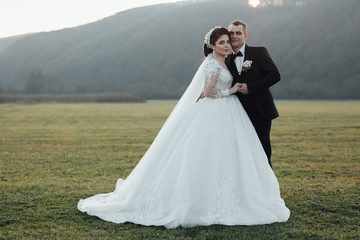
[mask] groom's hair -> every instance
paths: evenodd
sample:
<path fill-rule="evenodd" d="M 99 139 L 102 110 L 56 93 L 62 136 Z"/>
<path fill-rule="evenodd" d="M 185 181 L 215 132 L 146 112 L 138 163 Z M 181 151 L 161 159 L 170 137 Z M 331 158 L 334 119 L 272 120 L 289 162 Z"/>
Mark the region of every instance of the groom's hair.
<path fill-rule="evenodd" d="M 234 21 L 230 23 L 229 27 L 232 25 L 237 26 L 241 26 L 239 25 L 243 26 L 244 32 L 245 34 L 247 31 L 247 25 L 242 21 L 238 20 L 234 20 Z"/>

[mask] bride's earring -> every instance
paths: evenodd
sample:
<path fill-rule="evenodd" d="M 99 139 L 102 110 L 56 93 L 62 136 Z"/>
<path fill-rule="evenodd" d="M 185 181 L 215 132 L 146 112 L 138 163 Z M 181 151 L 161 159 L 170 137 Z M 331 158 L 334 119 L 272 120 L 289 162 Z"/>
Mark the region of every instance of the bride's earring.
<path fill-rule="evenodd" d="M 213 51 L 213 56 L 216 57 L 216 53 L 214 48 Z"/>

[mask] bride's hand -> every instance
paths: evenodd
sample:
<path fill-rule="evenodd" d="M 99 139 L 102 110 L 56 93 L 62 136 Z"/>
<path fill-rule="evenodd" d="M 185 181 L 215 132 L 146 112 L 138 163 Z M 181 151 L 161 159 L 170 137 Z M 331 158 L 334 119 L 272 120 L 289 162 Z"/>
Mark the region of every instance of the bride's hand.
<path fill-rule="evenodd" d="M 236 83 L 229 91 L 230 94 L 233 94 L 237 92 L 241 85 L 240 83 Z"/>

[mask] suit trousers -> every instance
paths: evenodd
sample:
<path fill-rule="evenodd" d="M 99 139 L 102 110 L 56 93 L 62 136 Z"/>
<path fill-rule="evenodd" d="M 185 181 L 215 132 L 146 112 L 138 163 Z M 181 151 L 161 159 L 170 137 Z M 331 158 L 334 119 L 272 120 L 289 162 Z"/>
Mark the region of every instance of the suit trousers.
<path fill-rule="evenodd" d="M 262 145 L 267 156 L 269 165 L 272 167 L 271 160 L 271 153 L 272 153 L 270 140 L 271 120 L 268 120 L 262 117 L 258 111 L 254 110 L 252 111 L 247 111 L 247 113 L 256 131 Z"/>

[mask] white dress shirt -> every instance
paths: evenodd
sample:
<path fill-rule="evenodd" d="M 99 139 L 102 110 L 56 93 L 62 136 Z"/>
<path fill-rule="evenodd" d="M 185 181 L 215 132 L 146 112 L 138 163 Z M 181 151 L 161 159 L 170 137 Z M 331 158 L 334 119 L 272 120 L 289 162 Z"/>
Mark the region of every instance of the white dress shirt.
<path fill-rule="evenodd" d="M 245 43 L 244 46 L 241 48 L 240 49 L 238 52 L 234 52 L 235 54 L 239 52 L 241 52 L 243 56 L 242 57 L 238 56 L 234 59 L 235 64 L 237 69 L 239 73 L 239 75 L 241 75 L 242 65 L 244 61 L 245 53 Z"/>

